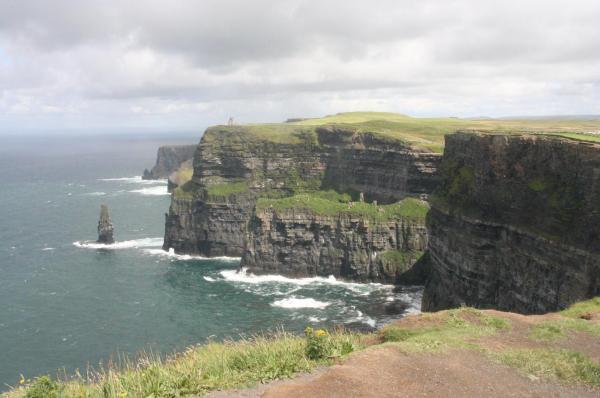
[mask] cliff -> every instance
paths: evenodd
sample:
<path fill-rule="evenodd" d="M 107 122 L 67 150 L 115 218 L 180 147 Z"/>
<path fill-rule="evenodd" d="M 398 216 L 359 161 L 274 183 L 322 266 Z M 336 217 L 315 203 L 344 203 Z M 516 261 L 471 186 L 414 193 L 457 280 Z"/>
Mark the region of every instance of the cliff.
<path fill-rule="evenodd" d="M 441 185 L 434 198 L 427 219 L 431 273 L 423 298 L 423 309 L 429 311 L 458 306 L 462 304 L 528 313 L 541 313 L 564 308 L 573 302 L 600 294 L 600 144 L 542 135 L 506 135 L 473 133 L 458 133 L 446 136 L 446 148 L 440 168 Z"/>
<path fill-rule="evenodd" d="M 435 170 L 441 156 L 427 149 L 371 131 L 360 130 L 355 126 L 304 126 L 277 124 L 250 126 L 218 126 L 210 128 L 205 132 L 194 158 L 194 168 L 192 180 L 174 191 L 171 205 L 166 221 L 164 249 L 174 248 L 176 252 L 216 256 L 220 255 L 241 256 L 244 252 L 244 241 L 249 233 L 248 224 L 253 217 L 254 205 L 258 199 L 287 197 L 303 192 L 313 192 L 330 189 L 351 194 L 356 200 L 362 191 L 367 200 L 378 200 L 382 203 L 392 203 L 408 196 L 416 196 L 429 193 L 436 184 Z"/>
<path fill-rule="evenodd" d="M 249 234 L 241 266 L 255 273 L 274 273 L 292 276 L 333 276 L 358 281 L 376 281 L 388 283 L 424 283 L 424 267 L 412 267 L 422 256 L 427 244 L 427 235 L 424 220 L 428 205 L 416 199 L 406 199 L 397 205 L 379 206 L 363 203 L 339 204 L 346 209 L 339 209 L 329 212 L 322 208 L 321 198 L 306 196 L 304 200 L 295 198 L 260 202 L 250 223 Z"/>
<path fill-rule="evenodd" d="M 165 179 L 175 172 L 181 167 L 183 163 L 192 159 L 198 145 L 173 145 L 171 146 L 163 146 L 159 147 L 155 166 L 149 171 L 145 169 L 142 178 L 150 180 L 153 179 Z"/>

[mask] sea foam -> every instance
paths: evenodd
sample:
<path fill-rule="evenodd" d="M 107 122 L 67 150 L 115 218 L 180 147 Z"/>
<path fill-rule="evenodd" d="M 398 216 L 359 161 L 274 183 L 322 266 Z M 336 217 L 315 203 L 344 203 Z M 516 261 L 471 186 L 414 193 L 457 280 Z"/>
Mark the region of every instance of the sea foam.
<path fill-rule="evenodd" d="M 118 241 L 114 243 L 110 244 L 104 244 L 93 241 L 79 241 L 73 242 L 73 245 L 80 248 L 93 249 L 105 249 L 109 250 L 128 249 L 132 248 L 153 247 L 158 247 L 162 246 L 163 242 L 163 238 L 162 237 L 158 238 L 145 238 L 123 241 Z"/>
<path fill-rule="evenodd" d="M 278 300 L 274 301 L 271 305 L 275 307 L 279 307 L 288 309 L 309 308 L 316 308 L 321 309 L 327 307 L 332 303 L 326 302 L 318 301 L 312 298 L 299 298 L 292 296 L 291 297 Z"/>
<path fill-rule="evenodd" d="M 386 285 L 378 283 L 358 283 L 341 281 L 337 279 L 332 275 L 326 278 L 322 277 L 290 278 L 276 274 L 256 275 L 252 273 L 248 273 L 246 269 L 244 268 L 238 270 L 225 270 L 220 272 L 224 279 L 229 281 L 253 284 L 272 283 L 282 283 L 299 285 L 303 286 L 313 284 L 324 284 L 335 285 L 347 288 L 356 292 L 368 294 L 369 290 L 376 289 L 392 289 L 394 285 Z"/>
<path fill-rule="evenodd" d="M 167 195 L 171 195 L 169 194 L 167 186 L 161 186 L 154 186 L 146 188 L 134 189 L 136 190 L 130 190 L 129 192 L 133 193 L 137 193 L 143 195 L 156 196 Z"/>
<path fill-rule="evenodd" d="M 183 254 L 179 254 L 175 253 L 174 249 L 170 247 L 169 252 L 161 249 L 145 249 L 145 252 L 149 254 L 158 256 L 167 257 L 178 260 L 186 261 L 187 260 L 217 260 L 222 261 L 235 262 L 240 261 L 240 258 L 234 257 L 218 256 L 220 257 L 207 257 L 195 255 Z"/>

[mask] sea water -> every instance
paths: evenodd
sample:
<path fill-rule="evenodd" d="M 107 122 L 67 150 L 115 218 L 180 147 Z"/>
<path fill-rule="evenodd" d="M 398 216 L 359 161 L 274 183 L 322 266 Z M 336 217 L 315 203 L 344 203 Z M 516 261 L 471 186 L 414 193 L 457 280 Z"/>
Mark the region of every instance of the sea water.
<path fill-rule="evenodd" d="M 16 384 L 21 374 L 27 377 L 94 368 L 120 355 L 147 350 L 167 354 L 210 339 L 236 338 L 279 329 L 300 333 L 306 326 L 329 327 L 342 324 L 350 328 L 369 330 L 408 313 L 419 312 L 421 287 L 395 288 L 389 285 L 348 283 L 329 277 L 291 279 L 280 275 L 253 275 L 239 269 L 239 259 L 222 257 L 211 259 L 162 251 L 164 216 L 169 204 L 166 181 L 143 181 L 139 176 L 142 170 L 153 166 L 158 145 L 169 143 L 196 143 L 200 136 L 154 136 L 149 138 L 138 135 L 68 137 L 49 135 L 37 137 L 1 137 L 0 158 L 0 391 Z M 108 246 L 94 244 L 101 202 L 108 204 L 115 231 L 115 243 Z"/>

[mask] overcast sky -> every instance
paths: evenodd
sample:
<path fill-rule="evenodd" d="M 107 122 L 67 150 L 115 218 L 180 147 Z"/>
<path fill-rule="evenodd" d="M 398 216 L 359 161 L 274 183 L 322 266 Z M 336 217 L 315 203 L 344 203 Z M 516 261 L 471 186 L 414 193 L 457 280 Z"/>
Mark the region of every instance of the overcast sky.
<path fill-rule="evenodd" d="M 210 124 L 224 123 L 231 114 L 238 122 L 277 121 L 290 117 L 313 116 L 353 110 L 393 111 L 418 116 L 483 116 L 581 114 L 600 114 L 600 1 L 513 0 L 438 0 L 305 1 L 299 0 L 186 1 L 0 0 L 0 132 L 71 129 L 117 131 L 131 129 L 170 131 L 201 129 Z"/>

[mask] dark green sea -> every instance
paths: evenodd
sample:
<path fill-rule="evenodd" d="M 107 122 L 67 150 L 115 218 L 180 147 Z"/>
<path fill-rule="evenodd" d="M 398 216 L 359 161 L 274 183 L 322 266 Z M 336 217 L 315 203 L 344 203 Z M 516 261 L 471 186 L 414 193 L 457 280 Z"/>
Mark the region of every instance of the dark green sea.
<path fill-rule="evenodd" d="M 76 136 L 49 135 L 44 137 L 0 137 L 0 391 L 16 384 L 21 373 L 28 378 L 43 374 L 56 375 L 58 370 L 69 372 L 106 362 L 120 354 L 131 354 L 147 349 L 166 354 L 211 339 L 233 338 L 278 328 L 300 333 L 308 324 L 327 328 L 339 324 L 362 330 L 377 327 L 406 313 L 419 311 L 421 295 L 420 287 L 394 288 L 382 285 L 345 283 L 331 278 L 288 279 L 277 275 L 256 276 L 237 273 L 239 259 L 209 259 L 169 254 L 161 250 L 165 213 L 170 205 L 165 181 L 145 182 L 138 177 L 144 168 L 153 166 L 158 145 L 170 143 L 194 143 L 200 136 Z M 101 249 L 85 242 L 95 240 L 100 203 L 108 204 L 115 229 L 116 245 Z"/>

